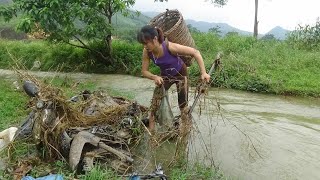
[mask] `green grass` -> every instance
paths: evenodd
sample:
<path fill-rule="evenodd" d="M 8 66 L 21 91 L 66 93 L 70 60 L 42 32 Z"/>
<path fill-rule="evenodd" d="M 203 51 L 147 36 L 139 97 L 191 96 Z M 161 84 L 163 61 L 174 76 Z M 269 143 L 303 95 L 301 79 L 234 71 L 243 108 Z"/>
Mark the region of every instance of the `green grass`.
<path fill-rule="evenodd" d="M 175 180 L 189 180 L 193 179 L 204 180 L 212 180 L 225 179 L 222 173 L 217 169 L 208 167 L 199 162 L 192 165 L 188 165 L 186 164 L 182 166 L 179 165 L 175 167 L 173 167 L 169 175 L 170 179 Z"/>
<path fill-rule="evenodd" d="M 316 51 L 310 51 L 295 49 L 283 41 L 270 41 L 256 40 L 251 37 L 246 37 L 235 35 L 227 36 L 223 38 L 219 38 L 213 34 L 199 33 L 193 34 L 196 44 L 204 59 L 207 70 L 217 52 L 222 51 L 224 55 L 222 59 L 223 66 L 223 70 L 217 77 L 215 76 L 214 86 L 243 90 L 247 91 L 289 95 L 320 97 L 320 74 L 318 73 L 320 69 L 320 52 Z M 199 76 L 198 66 L 194 65 L 190 69 L 191 78 Z"/>
<path fill-rule="evenodd" d="M 0 130 L 6 129 L 11 126 L 18 126 L 26 117 L 30 111 L 27 105 L 29 98 L 26 93 L 21 90 L 18 91 L 14 89 L 13 81 L 9 80 L 2 80 L 0 83 L 1 90 L 0 93 Z M 62 79 L 57 77 L 55 78 L 46 78 L 42 81 L 49 83 L 53 86 L 60 88 L 66 97 L 70 97 L 77 94 L 83 90 L 88 90 L 92 91 L 96 89 L 96 85 L 91 82 L 80 82 L 78 86 L 74 89 L 71 88 L 71 86 L 78 82 L 70 78 L 66 78 Z"/>
<path fill-rule="evenodd" d="M 320 66 L 320 52 L 309 52 L 301 50 L 294 50 L 282 42 L 258 42 L 249 50 L 238 55 L 232 56 L 228 56 L 225 60 L 226 68 L 230 70 L 229 74 L 228 74 L 226 86 L 238 89 L 260 92 L 265 92 L 277 94 L 309 96 L 320 97 L 320 74 L 318 73 Z"/>
<path fill-rule="evenodd" d="M 222 71 L 213 75 L 213 86 L 243 90 L 247 91 L 289 95 L 320 97 L 320 74 L 318 73 L 320 69 L 320 52 L 294 49 L 284 41 L 268 41 L 256 40 L 251 37 L 245 37 L 236 35 L 232 35 L 221 38 L 209 33 L 192 34 L 195 42 L 203 57 L 206 68 L 209 69 L 214 58 L 219 51 L 223 51 L 224 55 L 222 59 L 223 67 Z M 9 52 L 28 68 L 31 68 L 34 61 L 37 60 L 41 61 L 41 70 L 48 71 L 57 69 L 68 72 L 118 73 L 123 74 L 140 75 L 141 67 L 141 56 L 142 46 L 136 43 L 129 43 L 118 40 L 113 41 L 113 50 L 114 64 L 107 66 L 95 62 L 86 50 L 81 49 L 62 44 L 52 44 L 42 41 L 8 41 L 0 40 L 0 68 L 11 68 L 13 61 L 8 52 Z M 199 77 L 199 69 L 196 62 L 189 69 L 189 76 L 194 86 Z M 156 74 L 160 73 L 158 68 L 151 64 L 150 71 Z"/>
<path fill-rule="evenodd" d="M 1 89 L 0 94 L 0 130 L 6 129 L 12 125 L 16 125 L 21 122 L 21 121 L 29 111 L 26 106 L 28 99 L 27 97 L 23 92 L 14 90 L 14 86 L 11 84 L 12 82 L 0 80 L 0 85 Z"/>
<path fill-rule="evenodd" d="M 113 180 L 118 180 L 123 179 L 118 176 L 112 170 L 101 168 L 101 166 L 97 165 L 89 172 L 84 176 L 79 179 L 84 180 L 104 180 L 108 179 Z"/>

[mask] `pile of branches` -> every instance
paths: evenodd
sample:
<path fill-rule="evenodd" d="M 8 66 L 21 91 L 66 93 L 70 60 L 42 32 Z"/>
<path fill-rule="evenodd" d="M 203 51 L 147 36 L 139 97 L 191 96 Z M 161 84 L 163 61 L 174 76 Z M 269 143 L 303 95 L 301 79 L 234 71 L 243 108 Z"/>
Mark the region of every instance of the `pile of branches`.
<path fill-rule="evenodd" d="M 45 83 L 28 74 L 17 71 L 23 81 L 23 88 L 30 97 L 29 107 L 31 108 L 31 112 L 26 120 L 20 128 L 17 134 L 17 138 L 31 137 L 38 149 L 45 150 L 46 156 L 51 158 L 64 160 L 68 162 L 72 170 L 83 171 L 90 171 L 97 162 L 107 165 L 124 174 L 130 172 L 131 167 L 133 160 L 133 155 L 130 151 L 138 144 L 145 127 L 142 121 L 147 115 L 147 108 L 127 99 L 120 97 L 115 97 L 109 96 L 105 91 L 97 91 L 91 92 L 86 90 L 70 98 L 66 97 L 62 90 L 50 84 Z"/>

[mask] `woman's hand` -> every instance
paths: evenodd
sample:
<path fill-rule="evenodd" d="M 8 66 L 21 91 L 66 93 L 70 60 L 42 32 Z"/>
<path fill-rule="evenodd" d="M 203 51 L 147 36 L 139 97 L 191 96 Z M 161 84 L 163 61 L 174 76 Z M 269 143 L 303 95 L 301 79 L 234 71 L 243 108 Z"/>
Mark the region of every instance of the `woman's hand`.
<path fill-rule="evenodd" d="M 155 75 L 153 79 L 155 83 L 155 84 L 159 86 L 163 84 L 163 82 L 164 82 L 162 77 L 156 75 L 156 77 Z"/>
<path fill-rule="evenodd" d="M 206 82 L 209 83 L 210 79 L 210 75 L 205 72 L 206 73 L 202 73 L 201 76 L 201 80 Z"/>

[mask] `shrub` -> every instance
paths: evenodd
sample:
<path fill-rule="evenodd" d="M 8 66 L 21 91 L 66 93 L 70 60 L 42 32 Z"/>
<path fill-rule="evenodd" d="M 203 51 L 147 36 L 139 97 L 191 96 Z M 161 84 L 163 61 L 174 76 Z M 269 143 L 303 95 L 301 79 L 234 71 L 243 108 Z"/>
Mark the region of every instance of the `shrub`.
<path fill-rule="evenodd" d="M 299 25 L 295 30 L 290 33 L 289 34 L 287 41 L 289 44 L 295 48 L 299 49 L 312 50 L 319 50 L 320 46 L 320 21 L 318 18 L 314 26 L 310 25 L 301 26 Z"/>

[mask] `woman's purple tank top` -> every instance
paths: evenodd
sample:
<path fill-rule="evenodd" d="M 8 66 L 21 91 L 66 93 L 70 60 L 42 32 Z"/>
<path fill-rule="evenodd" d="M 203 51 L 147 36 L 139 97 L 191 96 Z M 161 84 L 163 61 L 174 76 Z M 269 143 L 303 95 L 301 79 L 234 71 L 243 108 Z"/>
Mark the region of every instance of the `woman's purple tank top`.
<path fill-rule="evenodd" d="M 166 45 L 166 44 L 165 40 L 162 44 L 163 52 L 164 52 L 163 56 L 162 56 L 158 58 L 155 57 L 152 52 L 149 52 L 148 55 L 149 57 L 154 63 L 155 64 L 160 67 L 161 72 L 161 76 L 174 76 L 178 74 L 182 67 L 183 62 L 181 58 L 177 56 L 172 55 L 169 51 Z"/>

